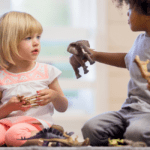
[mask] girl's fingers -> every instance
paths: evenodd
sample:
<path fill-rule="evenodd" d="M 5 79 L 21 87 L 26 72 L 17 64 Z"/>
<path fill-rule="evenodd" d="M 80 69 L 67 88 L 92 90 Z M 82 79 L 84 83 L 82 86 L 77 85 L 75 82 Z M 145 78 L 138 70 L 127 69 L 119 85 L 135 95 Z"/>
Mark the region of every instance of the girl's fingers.
<path fill-rule="evenodd" d="M 37 102 L 38 105 L 43 106 L 48 104 L 49 102 L 48 98 L 47 100 L 42 100 L 44 101 Z"/>
<path fill-rule="evenodd" d="M 23 104 L 25 104 L 25 101 L 20 102 Z"/>
<path fill-rule="evenodd" d="M 30 106 L 22 106 L 21 109 L 22 111 L 26 111 L 30 109 L 32 107 Z"/>
<path fill-rule="evenodd" d="M 24 109 L 21 110 L 24 112 L 28 110 L 30 109 L 28 108 Z"/>
<path fill-rule="evenodd" d="M 50 90 L 51 89 L 43 89 L 45 90 L 41 90 L 37 91 L 37 94 L 41 96 L 43 96 L 49 94 Z"/>
<path fill-rule="evenodd" d="M 22 105 L 23 108 L 30 108 L 32 106 L 30 105 Z"/>
<path fill-rule="evenodd" d="M 35 99 L 38 101 L 42 100 L 45 100 L 49 98 L 49 95 L 46 95 L 38 97 Z"/>

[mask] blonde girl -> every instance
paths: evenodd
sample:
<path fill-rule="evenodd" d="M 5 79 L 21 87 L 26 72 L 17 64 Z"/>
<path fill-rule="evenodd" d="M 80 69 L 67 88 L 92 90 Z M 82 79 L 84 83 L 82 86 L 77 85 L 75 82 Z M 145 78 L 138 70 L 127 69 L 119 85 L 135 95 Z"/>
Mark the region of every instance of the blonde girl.
<path fill-rule="evenodd" d="M 35 62 L 39 54 L 41 49 L 40 40 L 43 29 L 41 25 L 37 20 L 27 13 L 21 12 L 12 11 L 5 14 L 0 18 L 0 68 L 1 66 L 0 75 L 0 97 L 1 101 L 0 114 L 0 129 L 1 133 L 0 140 L 0 145 L 6 144 L 8 146 L 21 146 L 28 145 L 28 141 L 16 140 L 25 137 L 29 137 L 32 135 L 33 131 L 38 132 L 44 128 L 50 127 L 53 123 L 52 116 L 54 112 L 54 107 L 58 112 L 63 112 L 67 110 L 68 105 L 68 101 L 64 95 L 57 78 L 61 75 L 61 71 L 54 67 L 50 65 L 43 63 Z M 30 104 L 25 106 L 24 97 L 28 97 L 38 95 L 37 101 L 38 107 L 34 107 Z M 22 98 L 22 102 L 18 99 L 17 95 L 23 96 Z"/>

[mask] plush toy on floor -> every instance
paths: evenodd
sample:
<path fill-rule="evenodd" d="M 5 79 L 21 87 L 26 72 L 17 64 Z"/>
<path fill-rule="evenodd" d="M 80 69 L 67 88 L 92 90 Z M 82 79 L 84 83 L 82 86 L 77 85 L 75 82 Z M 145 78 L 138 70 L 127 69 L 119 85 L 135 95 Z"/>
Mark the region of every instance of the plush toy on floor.
<path fill-rule="evenodd" d="M 81 77 L 80 73 L 79 75 L 79 70 L 78 68 L 82 66 L 84 71 L 84 74 L 88 73 L 89 71 L 87 68 L 89 67 L 85 65 L 85 62 L 88 60 L 89 61 L 91 65 L 95 63 L 96 62 L 92 60 L 90 56 L 91 54 L 90 50 L 89 52 L 90 48 L 90 45 L 88 41 L 84 40 L 79 40 L 81 41 L 74 42 L 70 44 L 69 45 L 67 49 L 68 52 L 72 54 L 70 57 L 70 63 L 72 66 L 75 72 L 76 78 L 77 76 L 77 79 Z"/>

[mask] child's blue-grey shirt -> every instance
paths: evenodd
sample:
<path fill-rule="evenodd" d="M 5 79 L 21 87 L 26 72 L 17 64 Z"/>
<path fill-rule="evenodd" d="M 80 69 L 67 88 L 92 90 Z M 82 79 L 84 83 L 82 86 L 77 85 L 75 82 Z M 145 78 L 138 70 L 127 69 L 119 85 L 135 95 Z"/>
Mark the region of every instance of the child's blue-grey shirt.
<path fill-rule="evenodd" d="M 147 37 L 146 34 L 143 33 L 139 35 L 135 41 L 132 47 L 125 57 L 125 61 L 127 69 L 129 70 L 130 76 L 131 77 L 129 82 L 128 85 L 128 97 L 122 106 L 122 108 L 129 107 L 133 108 L 140 111 L 146 112 L 150 112 L 150 92 L 147 88 L 147 80 L 142 77 L 139 69 L 134 61 L 136 55 L 139 55 L 141 61 L 145 61 L 148 59 L 150 59 L 150 37 Z M 150 72 L 150 62 L 148 65 L 148 72 Z"/>

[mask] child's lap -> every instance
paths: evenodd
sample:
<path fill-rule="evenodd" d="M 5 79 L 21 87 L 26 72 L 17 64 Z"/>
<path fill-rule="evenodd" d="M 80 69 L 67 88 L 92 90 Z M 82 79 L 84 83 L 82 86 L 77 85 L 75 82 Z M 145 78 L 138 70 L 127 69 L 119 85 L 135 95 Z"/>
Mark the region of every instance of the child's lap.
<path fill-rule="evenodd" d="M 31 131 L 39 131 L 39 129 L 37 127 L 38 125 L 31 124 L 27 123 L 19 123 L 14 125 L 10 127 L 9 127 L 3 124 L 0 124 L 0 130 L 2 134 L 1 133 L 0 139 L 0 145 L 4 145 L 2 144 L 6 143 L 6 145 L 15 146 L 19 146 L 23 145 L 26 141 L 27 140 L 18 140 L 16 139 L 21 139 L 21 137 L 25 137 L 27 138 L 31 136 Z"/>
<path fill-rule="evenodd" d="M 0 139 L 0 145 L 6 144 L 5 143 L 5 137 L 6 131 L 10 128 L 8 126 L 1 124 L 0 125 L 0 130 L 1 134 Z"/>

